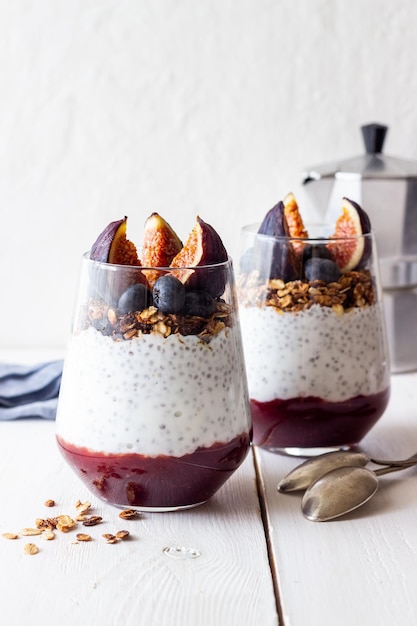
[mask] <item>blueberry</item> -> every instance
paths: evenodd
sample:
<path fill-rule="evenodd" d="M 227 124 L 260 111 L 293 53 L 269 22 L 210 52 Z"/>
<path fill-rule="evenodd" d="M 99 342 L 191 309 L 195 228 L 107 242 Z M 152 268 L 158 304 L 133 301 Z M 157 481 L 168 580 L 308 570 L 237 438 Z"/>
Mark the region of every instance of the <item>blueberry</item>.
<path fill-rule="evenodd" d="M 331 259 L 331 255 L 326 245 L 320 244 L 314 244 L 312 245 L 306 245 L 303 250 L 303 263 L 306 263 L 309 258 L 318 257 L 324 259 Z"/>
<path fill-rule="evenodd" d="M 184 311 L 185 315 L 207 318 L 216 310 L 216 302 L 208 292 L 201 290 L 194 290 L 186 292 Z"/>
<path fill-rule="evenodd" d="M 154 304 L 163 314 L 177 314 L 181 313 L 184 307 L 185 299 L 185 288 L 182 282 L 174 276 L 170 274 L 166 274 L 157 279 L 153 288 L 153 296 Z"/>
<path fill-rule="evenodd" d="M 333 282 L 338 280 L 340 276 L 340 271 L 337 265 L 332 260 L 316 257 L 312 257 L 305 263 L 304 272 L 306 279 L 310 281 L 317 280 L 321 280 L 325 282 Z"/>
<path fill-rule="evenodd" d="M 118 309 L 121 314 L 125 314 L 129 312 L 140 311 L 144 310 L 152 304 L 152 294 L 146 286 L 138 283 L 130 286 L 123 292 L 118 301 Z"/>
<path fill-rule="evenodd" d="M 239 264 L 239 268 L 242 273 L 248 274 L 254 270 L 258 271 L 261 278 L 266 280 L 269 276 L 269 272 L 271 263 L 270 258 L 270 246 L 263 247 L 262 242 L 261 243 L 247 249 L 240 259 Z"/>
<path fill-rule="evenodd" d="M 101 319 L 95 319 L 91 321 L 91 325 L 97 330 L 101 332 L 104 335 L 111 335 L 113 331 L 113 327 L 109 320 L 107 318 Z"/>

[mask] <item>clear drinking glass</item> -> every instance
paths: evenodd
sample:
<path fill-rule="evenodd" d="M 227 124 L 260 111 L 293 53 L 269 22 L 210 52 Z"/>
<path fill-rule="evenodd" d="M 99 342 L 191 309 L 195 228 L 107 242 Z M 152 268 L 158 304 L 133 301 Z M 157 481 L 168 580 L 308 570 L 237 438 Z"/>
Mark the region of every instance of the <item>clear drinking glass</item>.
<path fill-rule="evenodd" d="M 329 240 L 326 233 L 334 226 L 307 226 L 312 239 L 273 237 L 257 234 L 257 225 L 243 227 L 241 238 L 241 255 L 237 283 L 242 333 L 254 432 L 253 443 L 273 452 L 309 456 L 337 449 L 348 449 L 358 444 L 382 415 L 388 403 L 390 387 L 390 371 L 383 306 L 379 279 L 377 254 L 373 234 Z M 362 250 L 353 269 L 339 274 L 323 274 L 323 261 L 308 261 L 310 257 L 330 258 L 337 246 L 337 256 L 342 259 L 352 256 L 352 250 Z M 320 266 L 322 272 L 317 280 L 317 270 Z"/>
<path fill-rule="evenodd" d="M 166 511 L 194 507 L 208 500 L 239 467 L 248 453 L 251 437 L 251 420 L 233 274 L 231 261 L 204 267 L 188 268 L 195 294 L 201 284 L 214 286 L 222 296 L 214 300 L 193 298 L 186 290 L 186 300 L 175 307 L 178 313 L 164 313 L 153 305 L 151 293 L 145 288 L 134 287 L 129 300 L 126 290 L 143 283 L 148 272 L 154 276 L 168 273 L 169 268 L 143 268 L 94 262 L 85 255 L 82 262 L 78 301 L 75 308 L 75 317 L 65 359 L 56 423 L 58 444 L 65 459 L 91 491 L 101 499 L 116 506 L 153 511 Z"/>

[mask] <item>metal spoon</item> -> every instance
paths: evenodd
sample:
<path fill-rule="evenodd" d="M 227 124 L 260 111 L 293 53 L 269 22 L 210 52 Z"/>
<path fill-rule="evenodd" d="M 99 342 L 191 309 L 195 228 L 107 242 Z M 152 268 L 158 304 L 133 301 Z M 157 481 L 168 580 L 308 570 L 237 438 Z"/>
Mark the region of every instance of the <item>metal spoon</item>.
<path fill-rule="evenodd" d="M 405 466 L 415 459 L 417 459 L 417 453 L 408 459 L 396 461 L 387 461 L 371 458 L 365 453 L 353 451 L 335 451 L 319 455 L 304 462 L 288 473 L 279 483 L 277 487 L 278 491 L 286 493 L 292 491 L 302 490 L 307 488 L 316 480 L 333 469 L 350 466 L 362 467 L 371 461 L 377 465 L 398 466 Z"/>
<path fill-rule="evenodd" d="M 368 501 L 378 489 L 379 481 L 377 476 L 402 470 L 417 464 L 417 460 L 401 466 L 390 466 L 373 471 L 364 467 L 340 467 L 332 470 L 319 478 L 308 487 L 302 499 L 302 511 L 305 517 L 312 521 L 327 521 L 338 517 L 354 510 Z"/>

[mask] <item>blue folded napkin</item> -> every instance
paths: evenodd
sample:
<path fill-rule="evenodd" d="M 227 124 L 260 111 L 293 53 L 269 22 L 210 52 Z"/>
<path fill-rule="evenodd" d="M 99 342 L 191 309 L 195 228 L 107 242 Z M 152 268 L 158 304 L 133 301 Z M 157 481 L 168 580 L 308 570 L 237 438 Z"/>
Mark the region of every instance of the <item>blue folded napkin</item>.
<path fill-rule="evenodd" d="M 11 364 L 0 363 L 0 420 L 7 420 L 25 417 L 37 417 L 55 420 L 58 396 L 61 380 L 63 360 L 57 360 L 33 365 Z"/>

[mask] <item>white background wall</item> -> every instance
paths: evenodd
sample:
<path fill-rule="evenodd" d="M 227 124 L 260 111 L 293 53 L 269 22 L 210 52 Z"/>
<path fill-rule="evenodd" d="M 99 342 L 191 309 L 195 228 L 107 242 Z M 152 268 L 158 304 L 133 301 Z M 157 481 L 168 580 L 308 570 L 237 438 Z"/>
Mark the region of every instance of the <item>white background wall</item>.
<path fill-rule="evenodd" d="M 360 124 L 376 121 L 389 125 L 385 153 L 417 160 L 417 2 L 409 0 L 0 0 L 0 346 L 4 348 L 33 347 L 61 348 L 66 344 L 80 257 L 108 222 L 129 215 L 129 237 L 140 245 L 144 220 L 152 211 L 159 211 L 185 239 L 198 213 L 218 230 L 233 255 L 242 224 L 257 220 L 288 191 L 294 190 L 302 206 L 301 173 L 305 166 L 362 153 Z"/>

